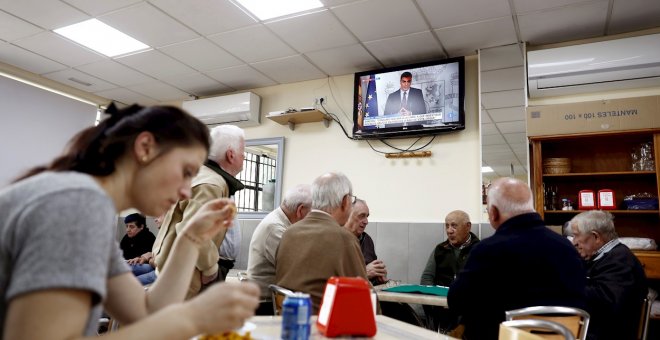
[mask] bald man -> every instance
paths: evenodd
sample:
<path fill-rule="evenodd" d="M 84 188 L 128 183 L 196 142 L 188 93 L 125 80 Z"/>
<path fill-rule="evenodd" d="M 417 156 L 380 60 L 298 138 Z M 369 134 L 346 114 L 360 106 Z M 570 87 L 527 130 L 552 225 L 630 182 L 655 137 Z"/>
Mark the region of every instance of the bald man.
<path fill-rule="evenodd" d="M 449 213 L 445 218 L 445 231 L 447 236 L 447 240 L 437 245 L 430 255 L 420 281 L 421 285 L 436 285 L 449 286 L 454 280 L 459 272 L 465 264 L 471 249 L 479 242 L 479 238 L 475 234 L 471 232 L 471 224 L 469 216 L 466 212 L 460 210 L 456 210 Z M 429 326 L 435 330 L 439 330 L 443 333 L 447 333 L 457 326 L 458 322 L 458 316 L 445 308 L 424 305 L 423 307 L 429 321 Z"/>
<path fill-rule="evenodd" d="M 532 193 L 526 183 L 513 178 L 501 178 L 493 182 L 488 190 L 487 207 L 490 225 L 495 229 L 495 234 L 483 240 L 472 249 L 464 267 L 450 287 L 448 295 L 448 304 L 451 310 L 462 316 L 462 322 L 465 326 L 464 338 L 470 340 L 481 340 L 498 339 L 499 324 L 504 321 L 505 311 L 532 306 L 563 306 L 585 308 L 585 289 L 586 281 L 584 268 L 579 254 L 568 240 L 546 227 L 540 216 L 534 211 Z"/>

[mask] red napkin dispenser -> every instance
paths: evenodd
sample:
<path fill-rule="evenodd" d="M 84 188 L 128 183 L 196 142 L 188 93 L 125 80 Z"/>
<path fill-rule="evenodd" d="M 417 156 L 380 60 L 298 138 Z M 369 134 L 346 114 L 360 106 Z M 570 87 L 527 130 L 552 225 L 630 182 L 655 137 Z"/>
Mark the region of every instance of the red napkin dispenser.
<path fill-rule="evenodd" d="M 598 191 L 598 208 L 602 210 L 611 210 L 616 209 L 614 193 L 612 190 L 608 189 L 603 189 Z"/>
<path fill-rule="evenodd" d="M 376 309 L 376 296 L 372 291 L 369 283 L 365 279 L 357 277 L 331 277 L 327 281 L 317 321 L 317 327 L 322 334 L 327 337 L 346 336 L 353 336 L 372 337 L 376 334 L 377 330 L 375 319 Z"/>

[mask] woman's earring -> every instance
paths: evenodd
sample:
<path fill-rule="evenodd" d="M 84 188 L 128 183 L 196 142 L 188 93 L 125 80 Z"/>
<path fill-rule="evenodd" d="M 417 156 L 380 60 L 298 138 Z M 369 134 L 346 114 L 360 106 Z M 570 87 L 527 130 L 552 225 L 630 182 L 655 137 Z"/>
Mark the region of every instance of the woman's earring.
<path fill-rule="evenodd" d="M 142 157 L 141 160 L 143 163 L 147 163 L 148 159 L 148 158 L 146 155 Z"/>

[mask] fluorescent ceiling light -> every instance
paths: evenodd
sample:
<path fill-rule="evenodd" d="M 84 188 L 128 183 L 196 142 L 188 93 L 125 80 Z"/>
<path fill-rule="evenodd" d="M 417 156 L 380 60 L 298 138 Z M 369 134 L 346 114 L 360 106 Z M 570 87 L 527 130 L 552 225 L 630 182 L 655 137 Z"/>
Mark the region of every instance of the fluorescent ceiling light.
<path fill-rule="evenodd" d="M 0 71 L 0 76 L 6 77 L 26 84 L 44 90 L 76 100 L 93 106 L 100 106 L 96 103 L 84 98 L 58 90 L 54 88 L 43 85 L 11 74 Z"/>
<path fill-rule="evenodd" d="M 482 166 L 481 168 L 481 172 L 483 173 L 487 173 L 494 172 L 494 170 L 489 166 Z"/>
<path fill-rule="evenodd" d="M 82 45 L 109 57 L 113 57 L 147 49 L 149 46 L 100 21 L 96 19 L 91 19 L 79 23 L 53 30 L 59 34 Z"/>
<path fill-rule="evenodd" d="M 580 59 L 564 61 L 559 62 L 537 63 L 529 65 L 529 68 L 537 68 L 552 67 L 563 66 L 579 64 L 586 64 L 590 63 L 596 59 L 592 58 L 587 58 L 585 59 Z"/>
<path fill-rule="evenodd" d="M 237 0 L 242 6 L 256 16 L 261 20 L 265 20 L 273 18 L 296 13 L 322 7 L 324 5 L 318 0 Z"/>

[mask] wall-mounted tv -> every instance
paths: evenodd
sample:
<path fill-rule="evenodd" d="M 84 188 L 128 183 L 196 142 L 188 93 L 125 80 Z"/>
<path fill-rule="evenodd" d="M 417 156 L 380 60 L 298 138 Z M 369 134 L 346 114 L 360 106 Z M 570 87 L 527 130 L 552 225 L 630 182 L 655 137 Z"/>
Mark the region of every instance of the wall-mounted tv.
<path fill-rule="evenodd" d="M 465 89 L 465 61 L 464 56 L 436 61 L 388 68 L 356 73 L 354 81 L 353 137 L 359 139 L 375 139 L 432 135 L 452 131 L 463 130 L 465 126 L 464 97 Z"/>

